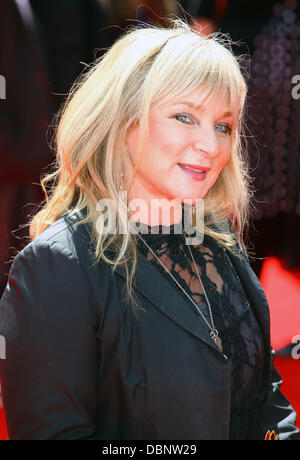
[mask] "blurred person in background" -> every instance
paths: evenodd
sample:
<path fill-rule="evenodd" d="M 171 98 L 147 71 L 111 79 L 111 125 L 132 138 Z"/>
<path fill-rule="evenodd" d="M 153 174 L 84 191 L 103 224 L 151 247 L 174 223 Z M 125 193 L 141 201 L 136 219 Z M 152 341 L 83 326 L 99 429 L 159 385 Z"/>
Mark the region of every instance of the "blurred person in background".
<path fill-rule="evenodd" d="M 121 32 L 118 27 L 108 27 L 114 14 L 112 0 L 42 0 L 29 0 L 40 28 L 49 65 L 50 80 L 49 87 L 53 104 L 53 115 L 55 115 L 73 83 L 82 71 L 85 65 L 90 63 L 110 46 Z"/>
<path fill-rule="evenodd" d="M 19 225 L 27 221 L 27 215 L 33 211 L 32 205 L 42 200 L 42 192 L 38 184 L 40 176 L 46 166 L 54 159 L 47 144 L 46 137 L 46 131 L 50 118 L 51 107 L 48 83 L 49 77 L 47 60 L 32 10 L 28 1 L 2 0 L 0 6 L 0 38 L 1 42 L 0 65 L 0 74 L 4 76 L 6 84 L 6 90 L 5 99 L 0 100 L 0 219 L 1 223 L 0 242 L 0 292 L 1 294 L 7 281 L 10 256 L 27 244 L 26 237 L 28 229 L 20 229 L 17 234 L 13 233 Z"/>

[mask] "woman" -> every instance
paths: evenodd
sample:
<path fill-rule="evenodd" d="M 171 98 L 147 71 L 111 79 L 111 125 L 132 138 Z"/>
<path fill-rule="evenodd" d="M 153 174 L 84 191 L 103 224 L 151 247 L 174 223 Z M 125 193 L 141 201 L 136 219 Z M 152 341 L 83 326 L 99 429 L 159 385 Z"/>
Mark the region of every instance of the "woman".
<path fill-rule="evenodd" d="M 15 258 L 1 303 L 0 333 L 6 338 L 6 359 L 1 361 L 0 373 L 9 435 L 11 439 L 264 439 L 267 430 L 274 430 L 280 439 L 296 439 L 295 412 L 279 390 L 280 378 L 272 364 L 268 305 L 260 283 L 250 268 L 242 236 L 247 221 L 250 193 L 248 173 L 241 146 L 241 130 L 246 88 L 236 60 L 222 36 L 202 37 L 181 20 L 175 18 L 167 29 L 156 27 L 130 29 L 89 70 L 74 87 L 63 109 L 57 132 L 57 169 L 41 181 L 47 197 L 45 184 L 53 180 L 51 196 L 30 224 L 32 240 Z M 157 199 L 164 200 L 161 212 L 152 212 Z"/>

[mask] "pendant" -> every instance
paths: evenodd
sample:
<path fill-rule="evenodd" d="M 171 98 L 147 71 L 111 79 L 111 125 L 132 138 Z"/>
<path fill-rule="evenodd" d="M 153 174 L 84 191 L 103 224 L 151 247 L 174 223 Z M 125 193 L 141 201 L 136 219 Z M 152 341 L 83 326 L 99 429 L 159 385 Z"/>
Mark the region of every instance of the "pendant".
<path fill-rule="evenodd" d="M 218 332 L 215 328 L 214 330 L 212 330 L 210 334 L 212 338 L 222 353 L 223 353 L 223 350 L 221 338 L 218 336 Z"/>
<path fill-rule="evenodd" d="M 219 336 L 216 336 L 214 339 L 214 340 L 216 344 L 222 353 L 223 351 L 222 342 Z"/>

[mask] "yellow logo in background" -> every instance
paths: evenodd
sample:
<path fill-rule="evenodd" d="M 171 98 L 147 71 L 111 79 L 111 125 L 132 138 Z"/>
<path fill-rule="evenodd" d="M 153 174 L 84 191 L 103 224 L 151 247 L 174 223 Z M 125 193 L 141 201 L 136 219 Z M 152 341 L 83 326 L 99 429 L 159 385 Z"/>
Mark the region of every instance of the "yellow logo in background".
<path fill-rule="evenodd" d="M 265 440 L 279 440 L 279 435 L 276 435 L 275 431 L 273 429 L 272 433 L 270 430 L 268 430 L 265 436 Z"/>

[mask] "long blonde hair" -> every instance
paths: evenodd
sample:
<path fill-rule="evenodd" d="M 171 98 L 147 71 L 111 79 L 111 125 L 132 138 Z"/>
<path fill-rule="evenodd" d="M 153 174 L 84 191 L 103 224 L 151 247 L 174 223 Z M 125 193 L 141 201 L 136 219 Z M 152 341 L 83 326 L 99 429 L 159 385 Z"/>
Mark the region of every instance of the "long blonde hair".
<path fill-rule="evenodd" d="M 220 174 L 217 181 L 205 197 L 205 212 L 206 220 L 204 232 L 217 240 L 229 250 L 237 241 L 241 249 L 243 232 L 248 221 L 249 203 L 251 195 L 247 161 L 242 140 L 244 107 L 247 89 L 237 58 L 232 54 L 230 38 L 217 32 L 206 37 L 181 19 L 169 19 L 171 25 L 166 28 L 150 25 L 146 27 L 132 26 L 120 37 L 106 53 L 96 60 L 74 84 L 58 116 L 59 121 L 55 138 L 57 157 L 54 171 L 40 180 L 45 194 L 45 203 L 30 222 L 30 238 L 34 239 L 65 213 L 71 215 L 87 208 L 87 216 L 76 225 L 90 224 L 92 239 L 95 243 L 95 262 L 102 260 L 111 265 L 113 270 L 119 264 L 125 264 L 127 275 L 127 293 L 133 303 L 132 286 L 137 260 L 136 241 L 127 230 L 128 218 L 127 210 L 118 206 L 120 182 L 123 165 L 129 161 L 125 147 L 126 134 L 134 124 L 139 123 L 141 127 L 141 135 L 138 159 L 142 154 L 147 138 L 148 117 L 150 108 L 171 98 L 187 95 L 202 86 L 207 89 L 206 98 L 221 92 L 229 97 L 231 109 L 235 114 L 231 138 L 231 158 Z M 108 197 L 114 203 L 117 220 L 117 233 L 104 235 L 99 229 L 104 228 L 104 215 L 97 213 L 97 201 Z M 105 252 L 108 247 L 116 248 L 117 258 L 112 258 Z M 224 231 L 217 231 L 210 225 L 216 221 L 224 226 Z M 136 175 L 137 164 L 131 182 L 130 188 Z M 50 183 L 50 192 L 45 188 Z"/>

